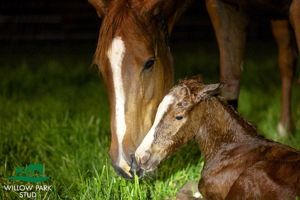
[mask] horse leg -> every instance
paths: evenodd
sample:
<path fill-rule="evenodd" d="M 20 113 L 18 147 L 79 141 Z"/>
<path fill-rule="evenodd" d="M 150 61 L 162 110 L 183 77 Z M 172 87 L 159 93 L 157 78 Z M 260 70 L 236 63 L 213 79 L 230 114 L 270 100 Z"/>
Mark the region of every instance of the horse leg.
<path fill-rule="evenodd" d="M 281 137 L 289 137 L 289 132 L 293 132 L 293 127 L 291 113 L 291 101 L 292 85 L 297 58 L 297 49 L 295 41 L 294 33 L 288 21 L 289 20 L 275 20 L 271 21 L 272 31 L 279 48 L 278 57 L 278 64 L 281 72 L 282 84 L 282 103 L 281 118 L 280 122 L 278 126 L 278 130 Z"/>
<path fill-rule="evenodd" d="M 244 53 L 246 37 L 246 27 L 248 24 L 248 19 L 246 15 L 236 7 L 225 3 L 220 0 L 206 0 L 206 6 L 212 22 L 216 35 L 219 47 L 220 55 L 220 80 L 225 83 L 222 94 L 228 101 L 232 105 L 237 109 L 241 75 L 242 67 L 242 61 Z"/>
<path fill-rule="evenodd" d="M 295 34 L 298 47 L 298 52 L 300 52 L 300 0 L 293 0 L 290 7 L 290 20 L 291 24 L 294 29 Z M 300 78 L 299 76 L 298 82 L 300 85 Z"/>

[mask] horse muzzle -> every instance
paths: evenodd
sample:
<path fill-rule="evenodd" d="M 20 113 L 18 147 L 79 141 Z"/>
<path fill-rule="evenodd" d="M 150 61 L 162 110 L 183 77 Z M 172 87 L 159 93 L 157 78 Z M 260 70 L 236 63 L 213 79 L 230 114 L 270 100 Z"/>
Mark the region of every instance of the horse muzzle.
<path fill-rule="evenodd" d="M 144 175 L 145 170 L 144 170 L 138 165 L 134 155 L 133 153 L 130 157 L 131 157 L 131 162 L 129 165 L 127 161 L 124 160 L 124 159 L 118 162 L 118 165 L 115 165 L 113 164 L 114 171 L 120 176 L 127 180 L 131 180 L 135 178 L 135 175 L 137 175 L 139 179 L 140 178 Z"/>

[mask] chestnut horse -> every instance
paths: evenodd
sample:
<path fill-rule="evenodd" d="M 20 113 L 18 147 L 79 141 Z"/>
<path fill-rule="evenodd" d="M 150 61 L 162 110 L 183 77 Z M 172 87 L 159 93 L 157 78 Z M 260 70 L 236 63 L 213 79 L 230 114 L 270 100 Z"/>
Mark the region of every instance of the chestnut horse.
<path fill-rule="evenodd" d="M 136 163 L 134 153 L 137 148 L 152 125 L 158 105 L 163 97 L 173 85 L 174 81 L 172 56 L 166 40 L 165 32 L 171 33 L 173 26 L 185 8 L 185 1 L 170 1 L 166 4 L 162 4 L 153 1 L 105 0 L 88 0 L 97 10 L 99 16 L 103 19 L 100 31 L 98 45 L 95 56 L 95 62 L 98 66 L 103 77 L 108 93 L 110 105 L 111 127 L 111 145 L 109 153 L 115 172 L 126 179 L 130 179 L 134 178 L 134 171 L 140 178 L 143 174 L 143 170 L 140 169 Z M 164 21 L 169 26 L 163 28 L 158 16 L 160 12 L 163 12 Z"/>
<path fill-rule="evenodd" d="M 198 188 L 204 199 L 222 200 L 229 199 L 264 199 L 281 200 L 286 199 L 295 200 L 296 196 L 300 197 L 300 152 L 290 147 L 267 139 L 259 135 L 256 128 L 238 114 L 227 102 L 224 97 L 218 96 L 221 84 L 215 84 L 205 85 L 196 79 L 189 80 L 185 80 L 171 90 L 164 98 L 158 108 L 154 123 L 150 130 L 136 151 L 137 160 L 139 165 L 146 170 L 153 170 L 164 159 L 184 144 L 193 139 L 198 143 L 204 160 L 204 165 L 199 183 Z M 183 198 L 182 194 L 176 194 L 177 197 Z M 194 199 L 193 196 L 183 199 Z"/>
<path fill-rule="evenodd" d="M 173 67 L 172 58 L 168 44 L 168 37 L 177 21 L 185 10 L 190 4 L 190 0 L 88 0 L 95 7 L 99 17 L 103 19 L 99 35 L 99 39 L 94 61 L 98 66 L 104 80 L 109 95 L 111 123 L 111 145 L 109 154 L 114 168 L 118 174 L 127 179 L 133 178 L 134 170 L 140 177 L 144 171 L 138 167 L 134 157 L 134 153 L 153 123 L 156 110 L 160 101 L 173 84 Z M 296 59 L 296 46 L 294 40 L 293 30 L 295 31 L 298 44 L 300 39 L 299 20 L 299 0 L 289 1 L 270 1 L 206 0 L 208 10 L 216 32 L 220 50 L 221 81 L 226 81 L 227 85 L 224 88 L 223 94 L 232 104 L 236 104 L 239 93 L 242 60 L 245 42 L 246 28 L 252 11 L 264 13 L 269 13 L 272 18 L 276 19 L 278 13 L 281 20 L 272 21 L 273 32 L 279 47 L 279 64 L 282 73 L 283 91 L 282 115 L 280 125 L 282 130 L 292 130 L 290 100 L 291 102 L 291 87 L 294 67 Z"/>

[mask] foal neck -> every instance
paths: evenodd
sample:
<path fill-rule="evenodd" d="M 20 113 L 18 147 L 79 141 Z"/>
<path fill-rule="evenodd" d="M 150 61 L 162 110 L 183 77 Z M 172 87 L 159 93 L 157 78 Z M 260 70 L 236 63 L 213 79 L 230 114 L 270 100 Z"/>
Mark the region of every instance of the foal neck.
<path fill-rule="evenodd" d="M 199 127 L 198 131 L 195 136 L 195 139 L 198 143 L 203 156 L 205 161 L 206 160 L 213 156 L 225 145 L 230 147 L 235 144 L 246 143 L 255 138 L 260 136 L 259 135 L 256 128 L 247 121 L 240 115 L 221 97 L 212 97 L 200 103 L 195 110 L 197 110 L 196 113 L 202 115 L 198 118 L 199 120 Z"/>

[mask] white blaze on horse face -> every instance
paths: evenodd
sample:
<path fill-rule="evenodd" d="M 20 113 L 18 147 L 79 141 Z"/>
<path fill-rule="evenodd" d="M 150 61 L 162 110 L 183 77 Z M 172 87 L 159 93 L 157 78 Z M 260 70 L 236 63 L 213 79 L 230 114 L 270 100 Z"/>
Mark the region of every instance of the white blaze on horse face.
<path fill-rule="evenodd" d="M 154 123 L 150 130 L 140 145 L 137 149 L 135 154 L 137 158 L 141 158 L 148 149 L 150 149 L 152 143 L 154 139 L 154 136 L 156 128 L 159 123 L 160 122 L 167 111 L 170 105 L 173 104 L 174 100 L 174 99 L 173 95 L 169 94 L 168 95 L 164 97 L 163 101 L 161 102 L 159 106 L 156 114 Z"/>
<path fill-rule="evenodd" d="M 111 46 L 107 53 L 111 66 L 113 76 L 113 80 L 115 95 L 115 124 L 116 132 L 118 140 L 119 147 L 118 162 L 119 167 L 120 167 L 130 176 L 131 176 L 129 172 L 130 168 L 124 158 L 123 153 L 122 142 L 126 131 L 125 114 L 125 98 L 123 85 L 122 74 L 122 64 L 125 52 L 125 45 L 121 37 L 117 37 L 112 40 L 112 42 Z"/>

